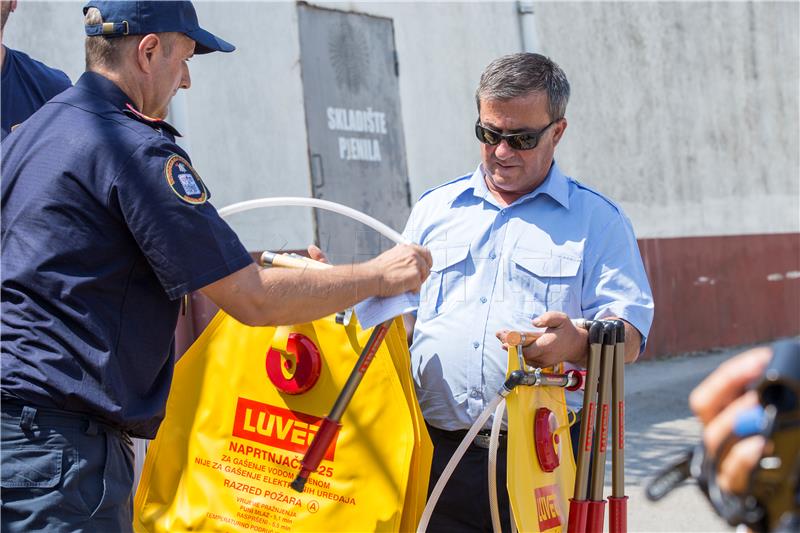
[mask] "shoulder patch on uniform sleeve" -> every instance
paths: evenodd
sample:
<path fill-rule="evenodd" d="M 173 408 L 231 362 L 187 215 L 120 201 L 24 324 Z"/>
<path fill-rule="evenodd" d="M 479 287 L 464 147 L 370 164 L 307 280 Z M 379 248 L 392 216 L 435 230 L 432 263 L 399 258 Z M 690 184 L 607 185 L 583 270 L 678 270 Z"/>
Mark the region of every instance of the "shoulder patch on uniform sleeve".
<path fill-rule="evenodd" d="M 165 178 L 169 186 L 176 195 L 183 201 L 192 205 L 199 205 L 205 203 L 208 199 L 208 192 L 202 180 L 187 160 L 176 154 L 174 154 L 167 159 L 165 164 L 164 171 Z"/>

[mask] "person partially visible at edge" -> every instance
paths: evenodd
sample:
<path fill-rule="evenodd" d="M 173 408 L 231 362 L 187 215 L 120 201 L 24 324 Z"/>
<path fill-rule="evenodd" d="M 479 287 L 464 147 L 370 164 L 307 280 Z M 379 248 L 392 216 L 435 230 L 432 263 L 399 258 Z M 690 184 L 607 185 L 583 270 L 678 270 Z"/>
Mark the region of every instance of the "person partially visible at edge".
<path fill-rule="evenodd" d="M 737 417 L 761 403 L 755 384 L 764 379 L 765 371 L 773 357 L 773 346 L 760 346 L 741 353 L 723 363 L 700 383 L 690 394 L 689 403 L 692 410 L 703 425 L 703 443 L 709 456 L 720 455 L 716 482 L 721 490 L 741 495 L 746 494 L 749 487 L 750 475 L 765 452 L 768 439 L 761 435 L 732 439 L 733 444 L 727 450 L 726 441 L 734 432 L 734 427 Z M 789 353 L 800 351 L 800 341 L 796 339 L 781 341 L 786 345 L 793 346 Z M 780 376 L 788 378 L 796 376 Z"/>
<path fill-rule="evenodd" d="M 499 390 L 505 378 L 508 357 L 501 343 L 508 329 L 529 330 L 534 326 L 545 333 L 523 351 L 529 365 L 544 368 L 563 362 L 571 366 L 584 366 L 588 355 L 588 332 L 575 327 L 570 319 L 622 318 L 626 326 L 626 362 L 633 362 L 644 348 L 653 315 L 653 300 L 631 224 L 620 208 L 606 197 L 562 173 L 553 155 L 567 128 L 566 109 L 571 89 L 565 74 L 553 61 L 539 54 L 519 53 L 495 59 L 483 72 L 476 94 L 478 118 L 474 128 L 481 148 L 481 162 L 475 171 L 425 192 L 413 208 L 404 235 L 431 250 L 433 263 L 431 275 L 423 285 L 417 316 L 406 316 L 416 392 L 435 447 L 429 487 L 433 487 L 464 435 Z M 440 499 L 430 523 L 430 531 L 491 531 L 487 478 L 488 453 L 485 436 L 492 424 L 491 418 L 459 464 Z M 504 432 L 497 462 L 499 507 L 504 529 L 511 529 L 506 481 L 506 451 Z M 577 412 L 581 408 L 582 392 L 567 393 L 568 407 Z M 572 441 L 577 446 L 578 423 L 572 426 Z"/>
<path fill-rule="evenodd" d="M 702 434 L 706 464 L 716 466 L 713 472 L 702 471 L 707 478 L 706 487 L 717 486 L 716 490 L 705 489 L 712 502 L 727 502 L 728 517 L 715 503 L 715 511 L 727 521 L 736 515 L 732 511 L 738 508 L 726 494 L 749 501 L 745 506 L 759 505 L 764 512 L 738 513 L 737 522 L 746 519 L 759 523 L 749 527 L 740 523 L 736 531 L 772 531 L 784 533 L 800 531 L 800 482 L 796 474 L 800 458 L 800 442 L 788 447 L 792 431 L 798 431 L 795 412 L 798 408 L 796 391 L 791 390 L 800 382 L 800 338 L 779 340 L 770 346 L 755 347 L 725 361 L 693 389 L 689 397 L 689 406 L 703 426 Z M 771 485 L 769 502 L 763 500 L 764 479 L 779 480 L 783 483 Z M 759 432 L 741 431 L 760 419 Z M 783 476 L 773 468 L 783 468 L 792 475 Z"/>
<path fill-rule="evenodd" d="M 164 120 L 172 95 L 191 86 L 188 61 L 199 54 L 234 51 L 234 46 L 199 27 L 194 7 L 189 1 L 165 2 L 91 1 L 84 7 L 87 70 L 74 86 L 49 101 L 2 142 L 2 202 L 0 209 L 2 332 L 0 343 L 2 434 L 2 531 L 132 531 L 133 437 L 153 438 L 164 414 L 174 363 L 173 337 L 182 297 L 197 289 L 240 322 L 254 326 L 301 323 L 331 314 L 370 296 L 385 296 L 417 290 L 429 272 L 430 254 L 418 245 L 398 246 L 365 263 L 320 270 L 259 269 L 240 241 L 209 202 L 210 192 L 191 163 L 190 156 L 175 143 L 176 130 Z"/>
<path fill-rule="evenodd" d="M 20 51 L 11 49 L 2 44 L 6 24 L 10 14 L 16 10 L 17 0 L 0 0 L 0 64 L 2 68 L 0 78 L 0 92 L 1 96 L 0 107 L 0 139 L 4 139 L 13 128 L 25 120 L 51 98 L 71 86 L 70 78 L 62 71 L 49 67 Z"/>

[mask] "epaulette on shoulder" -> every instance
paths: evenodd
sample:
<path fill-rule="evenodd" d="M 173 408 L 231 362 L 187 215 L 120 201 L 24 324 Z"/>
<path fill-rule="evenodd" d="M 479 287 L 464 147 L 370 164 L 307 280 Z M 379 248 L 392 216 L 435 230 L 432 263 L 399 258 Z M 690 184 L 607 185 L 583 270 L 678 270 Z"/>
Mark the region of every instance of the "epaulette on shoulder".
<path fill-rule="evenodd" d="M 620 206 L 612 200 L 603 194 L 589 186 L 581 182 L 574 178 L 570 177 L 569 179 L 575 184 L 575 186 L 592 194 L 602 200 L 619 213 L 624 215 L 624 212 Z"/>
<path fill-rule="evenodd" d="M 471 174 L 464 175 L 443 183 L 425 191 L 419 198 L 418 201 L 422 199 L 426 196 L 432 192 L 465 180 L 469 180 L 472 176 L 472 172 Z"/>
<path fill-rule="evenodd" d="M 176 128 L 164 120 L 147 116 L 137 110 L 129 103 L 128 103 L 123 111 L 127 116 L 137 121 L 145 124 L 155 129 L 161 129 L 176 137 L 181 137 L 181 135 Z"/>

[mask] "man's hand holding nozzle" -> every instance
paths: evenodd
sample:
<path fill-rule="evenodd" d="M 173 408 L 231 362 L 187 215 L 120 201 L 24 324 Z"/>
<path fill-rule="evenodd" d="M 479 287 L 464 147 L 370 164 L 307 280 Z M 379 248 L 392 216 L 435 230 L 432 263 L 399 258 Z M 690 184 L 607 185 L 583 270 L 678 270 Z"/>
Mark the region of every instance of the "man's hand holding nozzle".
<path fill-rule="evenodd" d="M 588 354 L 588 332 L 582 327 L 577 327 L 572 319 L 562 312 L 547 312 L 533 320 L 532 325 L 537 328 L 535 341 L 523 347 L 523 355 L 528 364 L 535 367 L 550 367 L 565 361 L 585 366 L 585 361 Z M 507 335 L 509 330 L 501 330 L 496 333 L 497 338 L 507 347 L 508 342 Z"/>

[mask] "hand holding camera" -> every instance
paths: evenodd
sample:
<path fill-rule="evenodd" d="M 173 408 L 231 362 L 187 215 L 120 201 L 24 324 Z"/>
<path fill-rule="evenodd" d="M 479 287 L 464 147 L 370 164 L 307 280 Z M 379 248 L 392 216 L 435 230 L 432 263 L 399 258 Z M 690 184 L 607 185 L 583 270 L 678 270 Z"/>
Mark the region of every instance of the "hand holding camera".
<path fill-rule="evenodd" d="M 758 348 L 741 354 L 722 365 L 693 391 L 690 398 L 690 406 L 704 424 L 703 442 L 687 452 L 683 458 L 657 476 L 647 488 L 646 494 L 650 500 L 659 500 L 689 476 L 695 479 L 718 513 L 732 525 L 744 524 L 756 532 L 787 532 L 800 530 L 800 342 L 782 341 L 769 348 Z"/>

